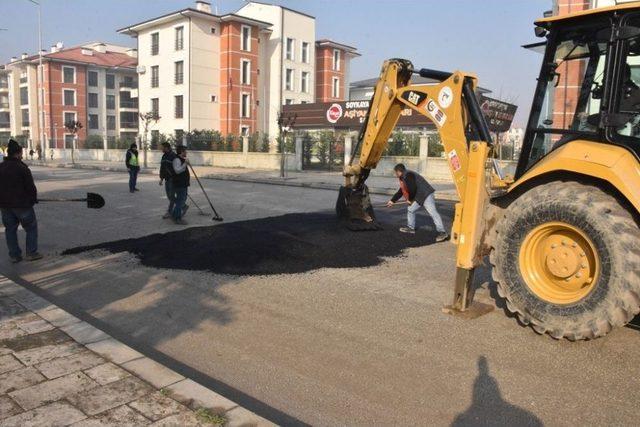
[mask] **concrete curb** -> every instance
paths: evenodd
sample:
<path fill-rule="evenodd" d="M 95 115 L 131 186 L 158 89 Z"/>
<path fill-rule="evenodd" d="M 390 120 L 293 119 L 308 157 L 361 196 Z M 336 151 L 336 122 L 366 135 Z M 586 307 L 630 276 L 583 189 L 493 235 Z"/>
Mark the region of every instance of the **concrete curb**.
<path fill-rule="evenodd" d="M 246 177 L 241 175 L 209 174 L 204 174 L 199 177 L 205 179 L 250 183 L 307 188 L 313 189 L 332 190 L 337 191 L 339 186 L 333 183 L 319 182 L 301 182 L 289 181 L 285 178 L 258 178 Z M 44 167 L 73 169 L 90 170 L 96 170 L 112 172 L 124 172 L 127 170 L 123 167 L 116 167 L 96 165 L 78 164 L 56 164 L 37 162 L 39 163 L 32 162 L 31 164 Z M 435 198 L 442 201 L 458 202 L 459 198 L 455 193 L 449 192 L 440 192 L 436 191 Z M 396 193 L 395 189 L 372 187 L 370 185 L 369 190 L 371 194 L 391 196 Z M 141 168 L 140 174 L 156 174 L 158 169 L 150 168 Z"/>
<path fill-rule="evenodd" d="M 224 426 L 274 426 L 274 424 L 200 384 L 147 357 L 95 327 L 83 321 L 0 274 L 0 296 L 9 297 L 36 314 L 71 337 L 75 342 L 85 347 L 145 382 L 165 395 L 195 411 L 204 408 L 225 417 L 227 421 Z"/>

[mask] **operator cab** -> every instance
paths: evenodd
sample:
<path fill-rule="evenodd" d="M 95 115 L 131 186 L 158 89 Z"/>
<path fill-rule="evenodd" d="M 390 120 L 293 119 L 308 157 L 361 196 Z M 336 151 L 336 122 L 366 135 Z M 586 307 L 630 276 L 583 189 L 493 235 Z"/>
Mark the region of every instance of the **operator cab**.
<path fill-rule="evenodd" d="M 537 162 L 553 150 L 571 141 L 579 139 L 619 145 L 628 149 L 640 158 L 640 3 L 624 7 L 608 8 L 559 17 L 548 18 L 537 22 L 536 35 L 546 37 L 546 48 L 515 178 L 519 178 Z"/>

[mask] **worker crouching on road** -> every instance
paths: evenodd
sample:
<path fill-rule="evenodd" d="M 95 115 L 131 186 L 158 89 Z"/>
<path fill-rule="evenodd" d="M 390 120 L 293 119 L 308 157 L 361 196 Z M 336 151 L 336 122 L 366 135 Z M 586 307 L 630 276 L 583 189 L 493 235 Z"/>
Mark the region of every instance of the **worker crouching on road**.
<path fill-rule="evenodd" d="M 182 218 L 185 212 L 186 200 L 188 196 L 188 188 L 190 184 L 190 176 L 188 167 L 187 150 L 185 146 L 176 146 L 176 152 L 177 156 L 173 161 L 173 169 L 174 173 L 173 180 L 173 189 L 175 193 L 175 204 L 173 210 L 173 219 L 176 224 L 187 224 Z"/>
<path fill-rule="evenodd" d="M 0 166 L 0 208 L 3 224 L 5 228 L 5 236 L 11 261 L 15 263 L 22 261 L 22 252 L 19 246 L 17 234 L 18 225 L 22 226 L 26 233 L 26 259 L 31 261 L 43 258 L 38 252 L 38 230 L 36 216 L 33 207 L 37 201 L 37 192 L 30 169 L 22 162 L 23 154 L 23 149 L 16 141 L 10 140 L 8 145 L 7 154 Z"/>
<path fill-rule="evenodd" d="M 137 184 L 137 179 L 140 168 L 139 164 L 139 160 L 137 146 L 134 142 L 127 151 L 125 161 L 129 174 L 129 191 L 132 193 L 139 191 L 136 186 Z"/>
<path fill-rule="evenodd" d="M 413 171 L 407 170 L 404 164 L 400 163 L 394 167 L 394 172 L 400 183 L 400 188 L 392 198 L 388 201 L 387 206 L 391 207 L 403 196 L 409 204 L 407 211 L 407 226 L 400 228 L 400 232 L 414 234 L 416 226 L 416 212 L 422 207 L 424 207 L 433 220 L 437 231 L 436 241 L 439 242 L 449 239 L 449 234 L 445 231 L 442 219 L 437 210 L 435 202 L 434 189 L 423 176 Z"/>
<path fill-rule="evenodd" d="M 163 185 L 164 182 L 165 191 L 169 204 L 167 212 L 163 216 L 164 219 L 172 218 L 173 210 L 175 206 L 175 193 L 173 183 L 174 171 L 173 166 L 173 162 L 177 157 L 176 153 L 172 151 L 171 145 L 167 142 L 163 142 L 162 147 L 163 155 L 161 160 L 159 177 L 160 175 L 160 181 L 159 185 Z"/>

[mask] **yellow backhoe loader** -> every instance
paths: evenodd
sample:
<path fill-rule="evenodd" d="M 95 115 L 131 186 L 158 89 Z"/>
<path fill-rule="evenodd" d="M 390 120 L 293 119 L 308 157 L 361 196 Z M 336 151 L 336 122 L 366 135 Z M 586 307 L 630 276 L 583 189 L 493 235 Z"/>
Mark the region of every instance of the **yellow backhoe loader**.
<path fill-rule="evenodd" d="M 488 255 L 500 297 L 505 299 L 508 310 L 539 333 L 572 340 L 593 339 L 629 322 L 640 309 L 640 2 L 536 20 L 535 29 L 545 53 L 517 167 L 512 176 L 504 174 L 495 160 L 490 132 L 475 95 L 477 77 L 460 71 L 450 73 L 426 69 L 415 70 L 409 61 L 395 58 L 385 62 L 350 164 L 345 166 L 345 179 L 336 208 L 339 215 L 347 217 L 355 230 L 377 227 L 365 182 L 376 166 L 403 109 L 409 108 L 429 118 L 438 129 L 459 198 L 452 227 L 452 241 L 457 247 L 457 270 L 453 301 L 448 311 L 468 315 L 474 310 L 472 284 L 474 271 Z M 411 85 L 413 73 L 438 81 L 433 85 Z M 352 159 L 359 153 L 359 162 Z"/>

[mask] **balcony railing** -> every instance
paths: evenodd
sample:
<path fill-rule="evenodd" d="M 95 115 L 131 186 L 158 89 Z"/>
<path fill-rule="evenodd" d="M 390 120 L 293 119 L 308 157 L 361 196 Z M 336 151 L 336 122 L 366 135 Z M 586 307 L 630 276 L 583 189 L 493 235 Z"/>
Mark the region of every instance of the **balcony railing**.
<path fill-rule="evenodd" d="M 158 55 L 159 51 L 159 44 L 157 43 L 153 43 L 151 46 L 151 55 Z"/>
<path fill-rule="evenodd" d="M 184 39 L 182 38 L 177 38 L 175 42 L 175 49 L 176 51 L 183 50 L 184 46 Z"/>
<path fill-rule="evenodd" d="M 138 127 L 138 122 L 121 122 L 120 124 L 120 128 L 127 129 L 137 129 Z"/>
<path fill-rule="evenodd" d="M 138 101 L 136 100 L 120 100 L 120 108 L 138 108 Z"/>
<path fill-rule="evenodd" d="M 123 81 L 119 83 L 120 88 L 134 89 L 138 88 L 138 82 L 136 81 Z"/>
<path fill-rule="evenodd" d="M 159 78 L 157 77 L 152 77 L 151 80 L 151 87 L 156 88 L 159 86 Z"/>
<path fill-rule="evenodd" d="M 175 75 L 174 80 L 175 84 L 183 84 L 184 80 L 184 73 L 175 73 Z"/>
<path fill-rule="evenodd" d="M 10 122 L 8 121 L 0 121 L 0 128 L 9 128 L 10 126 Z"/>

